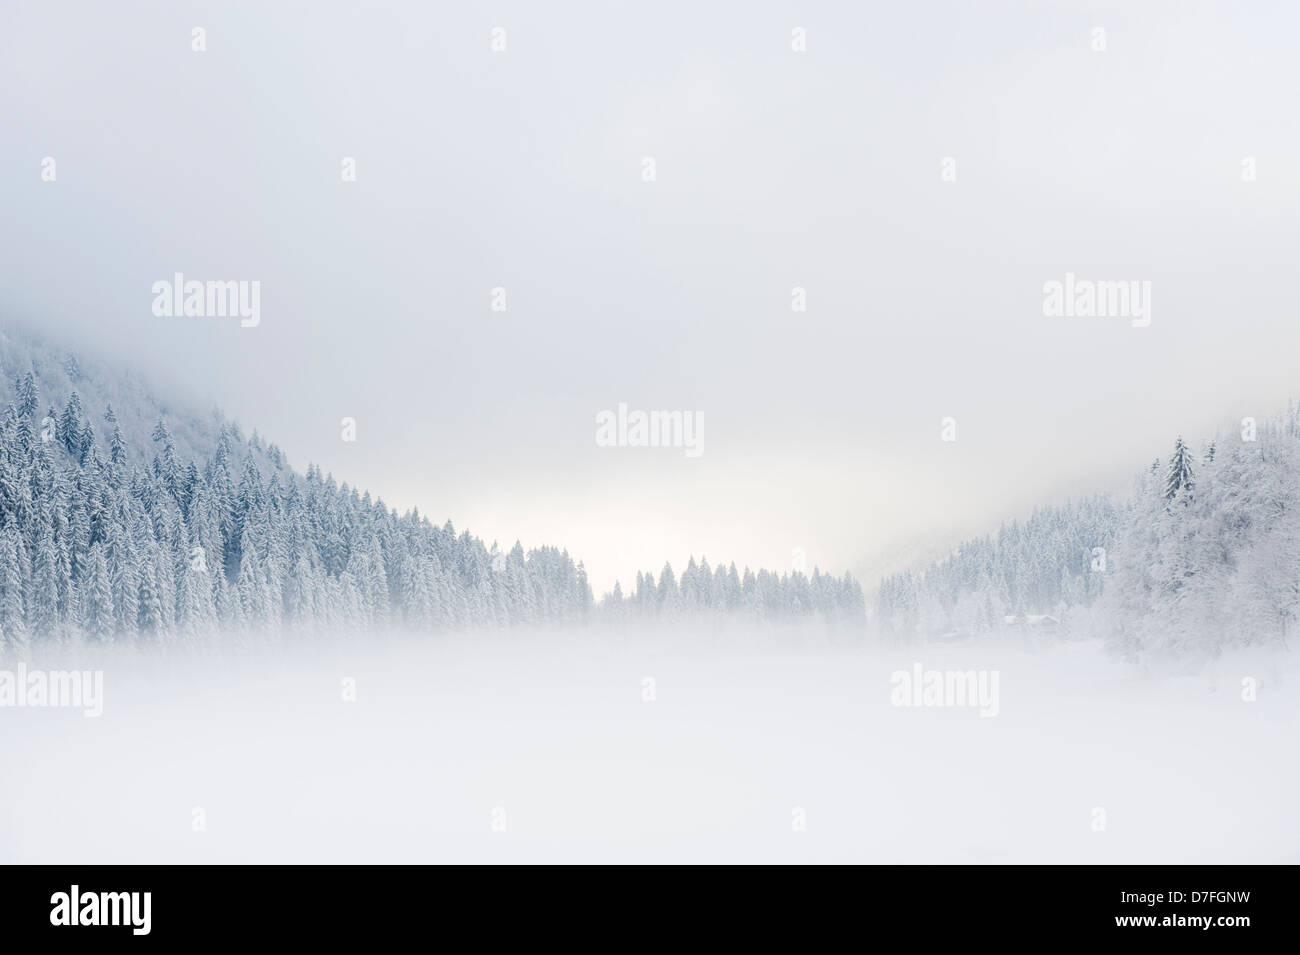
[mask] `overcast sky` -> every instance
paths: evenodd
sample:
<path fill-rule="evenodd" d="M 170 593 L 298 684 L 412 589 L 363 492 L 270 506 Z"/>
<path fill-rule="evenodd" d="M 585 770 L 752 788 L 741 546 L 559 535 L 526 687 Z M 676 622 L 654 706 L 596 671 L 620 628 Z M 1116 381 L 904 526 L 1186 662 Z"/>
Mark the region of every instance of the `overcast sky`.
<path fill-rule="evenodd" d="M 796 547 L 822 568 L 867 576 L 1068 495 L 1119 486 L 1182 432 L 1196 442 L 1223 419 L 1266 414 L 1300 391 L 1295 300 L 1300 224 L 1300 146 L 1294 3 L 493 3 L 374 5 L 346 2 L 218 4 L 6 2 L 0 10 L 0 304 L 3 314 L 135 364 L 280 443 L 299 468 L 314 460 L 337 477 L 501 543 L 558 544 L 584 560 L 598 589 L 692 555 L 786 569 Z M 237 318 L 155 318 L 151 285 L 179 271 L 189 278 L 261 281 L 261 325 L 242 329 Z M 1043 316 L 1043 284 L 1069 272 L 1082 278 L 1152 282 L 1151 323 Z M 595 416 L 618 406 L 701 412 L 704 451 L 596 446 Z M 357 419 L 357 441 L 340 440 L 342 417 Z M 356 182 L 341 181 L 342 157 L 356 157 Z M 791 310 L 793 287 L 806 288 L 807 311 Z M 945 416 L 957 420 L 956 442 L 939 437 Z M 57 181 L 41 181 L 43 158 L 56 159 Z M 506 289 L 506 312 L 490 309 L 494 287 Z M 792 50 L 793 28 L 806 29 L 806 53 Z M 206 52 L 192 51 L 192 28 L 205 29 Z M 505 28 L 505 52 L 492 51 L 493 27 Z M 955 159 L 956 182 L 942 180 L 943 157 Z"/>

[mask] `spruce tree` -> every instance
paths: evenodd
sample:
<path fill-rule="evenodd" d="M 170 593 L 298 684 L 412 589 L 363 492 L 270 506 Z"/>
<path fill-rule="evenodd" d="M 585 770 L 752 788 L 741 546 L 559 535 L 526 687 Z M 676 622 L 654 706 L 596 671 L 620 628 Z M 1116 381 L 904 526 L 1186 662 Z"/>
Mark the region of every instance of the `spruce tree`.
<path fill-rule="evenodd" d="M 1193 488 L 1192 454 L 1180 436 L 1176 440 L 1175 448 L 1166 473 L 1164 496 L 1166 501 L 1171 502 L 1181 494 L 1190 495 Z"/>
<path fill-rule="evenodd" d="M 79 394 L 74 390 L 70 396 L 60 419 L 59 428 L 59 434 L 67 451 L 80 462 L 81 452 L 82 426 L 81 420 L 83 413 Z"/>
<path fill-rule="evenodd" d="M 24 546 L 16 521 L 12 514 L 7 521 L 0 539 L 0 624 L 7 646 L 11 649 L 24 650 L 27 645 L 27 629 L 24 597 L 27 586 L 23 578 L 23 561 L 19 558 Z"/>
<path fill-rule="evenodd" d="M 40 392 L 34 374 L 29 370 L 16 387 L 17 393 L 17 406 L 19 414 L 26 419 L 32 419 L 36 415 L 40 402 Z"/>
<path fill-rule="evenodd" d="M 112 595 L 111 582 L 102 545 L 97 543 L 90 549 L 87 579 L 81 589 L 82 607 L 80 617 L 81 627 L 89 639 L 96 642 L 107 643 L 112 641 L 116 625 Z"/>

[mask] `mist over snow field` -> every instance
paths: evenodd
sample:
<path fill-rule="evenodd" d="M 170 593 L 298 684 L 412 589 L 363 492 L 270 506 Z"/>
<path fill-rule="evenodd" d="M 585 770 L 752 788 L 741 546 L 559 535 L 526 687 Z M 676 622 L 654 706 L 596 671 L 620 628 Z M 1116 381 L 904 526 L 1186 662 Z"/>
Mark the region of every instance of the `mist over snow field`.
<path fill-rule="evenodd" d="M 1299 3 L 862 2 L 456 3 L 202 3 L 180 18 L 174 1 L 0 0 L 0 581 L 0 864 L 464 863 L 1300 864 L 1300 322 L 1293 321 L 1300 225 Z M 1067 893 L 1053 872 L 1040 913 L 1073 931 L 1089 919 L 1094 870 Z M 963 928 L 933 891 L 911 901 Z"/>
<path fill-rule="evenodd" d="M 103 716 L 91 719 L 68 707 L 0 710 L 0 863 L 475 862 L 1279 863 L 1300 862 L 1297 668 L 1292 657 L 1238 651 L 1192 673 L 1146 671 L 1108 658 L 1095 643 L 892 650 L 785 644 L 769 636 L 721 639 L 677 630 L 636 636 L 607 633 L 394 638 L 378 646 L 342 640 L 223 656 L 199 652 L 83 651 L 73 660 L 41 659 L 42 667 L 103 668 Z M 918 664 L 929 670 L 998 672 L 996 716 L 981 717 L 978 707 L 893 706 L 891 676 Z M 1242 679 L 1256 680 L 1256 700 L 1243 700 Z"/>

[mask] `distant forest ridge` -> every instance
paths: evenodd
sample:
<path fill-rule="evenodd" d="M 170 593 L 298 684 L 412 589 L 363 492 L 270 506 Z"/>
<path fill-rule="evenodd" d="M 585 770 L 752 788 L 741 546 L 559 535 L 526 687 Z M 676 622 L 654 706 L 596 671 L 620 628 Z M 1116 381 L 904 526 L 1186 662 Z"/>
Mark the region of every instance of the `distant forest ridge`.
<path fill-rule="evenodd" d="M 619 585 L 596 604 L 583 565 L 554 547 L 500 549 L 446 523 L 438 527 L 414 509 L 403 515 L 312 465 L 299 475 L 278 448 L 215 413 L 208 418 L 166 409 L 142 380 L 96 365 L 88 373 L 77 358 L 14 332 L 0 332 L 0 363 L 7 393 L 0 398 L 0 648 L 22 651 L 44 642 L 194 643 L 226 635 L 240 642 L 283 631 L 466 630 L 602 620 L 617 623 L 690 617 L 743 619 L 760 624 L 792 621 L 857 634 L 865 627 L 865 601 L 860 585 L 850 576 L 756 571 L 692 560 L 679 576 L 666 564 L 656 577 L 643 573 L 626 596 Z"/>
<path fill-rule="evenodd" d="M 1055 635 L 1098 636 L 1126 657 L 1141 659 L 1154 654 L 1215 655 L 1232 646 L 1290 645 L 1300 614 L 1300 408 L 1292 403 L 1284 413 L 1260 423 L 1244 418 L 1239 433 L 1219 435 L 1195 450 L 1177 436 L 1167 457 L 1156 459 L 1137 479 L 1127 501 L 1097 496 L 1035 511 L 1027 521 L 1006 523 L 994 534 L 969 540 L 924 571 L 893 574 L 882 579 L 874 603 L 870 629 L 878 639 L 904 643 L 954 640 L 1014 629 L 1042 629 Z"/>

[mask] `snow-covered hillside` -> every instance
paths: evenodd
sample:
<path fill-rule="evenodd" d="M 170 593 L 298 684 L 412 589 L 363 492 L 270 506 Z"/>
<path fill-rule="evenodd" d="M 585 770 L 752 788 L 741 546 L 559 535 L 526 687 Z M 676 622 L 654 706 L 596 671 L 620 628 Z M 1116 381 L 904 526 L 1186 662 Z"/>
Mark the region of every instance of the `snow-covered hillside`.
<path fill-rule="evenodd" d="M 1033 627 L 1046 617 L 1055 636 L 1098 637 L 1129 658 L 1168 654 L 1195 659 L 1219 654 L 1227 647 L 1288 645 L 1300 611 L 1300 408 L 1293 407 L 1266 423 L 1245 418 L 1239 434 L 1217 434 L 1197 452 L 1178 436 L 1168 457 L 1156 461 L 1136 479 L 1132 496 L 1121 504 L 1102 497 L 1037 511 L 1028 522 L 1004 525 L 996 535 L 966 542 L 948 558 L 919 573 L 901 573 L 880 582 L 872 626 L 879 638 L 906 643 L 955 635 L 977 636 Z"/>
<path fill-rule="evenodd" d="M 802 621 L 859 634 L 866 620 L 862 591 L 852 577 L 774 573 L 692 561 L 679 576 L 666 564 L 657 578 L 643 573 L 626 599 L 618 587 L 596 609 L 584 566 L 556 547 L 500 549 L 446 523 L 438 527 L 415 509 L 401 516 L 381 501 L 310 466 L 301 474 L 289 468 L 278 448 L 220 418 L 173 411 L 138 380 L 15 334 L 0 341 L 10 391 L 0 409 L 0 646 L 20 653 L 59 643 L 258 642 L 286 631 L 344 631 L 369 635 L 392 626 L 418 631 L 582 622 L 596 612 L 620 625 L 651 621 L 742 616 L 752 623 Z"/>
<path fill-rule="evenodd" d="M 84 412 L 83 417 L 98 438 L 101 447 L 106 447 L 113 426 L 104 419 L 111 405 L 131 464 L 149 466 L 154 452 L 150 437 L 159 419 L 166 420 L 176 454 L 183 460 L 205 460 L 213 455 L 223 430 L 230 429 L 235 439 L 231 448 L 242 454 L 251 451 L 257 464 L 264 468 L 278 461 L 287 466 L 279 447 L 263 442 L 253 431 L 246 444 L 240 427 L 215 408 L 204 411 L 159 392 L 138 372 L 109 363 L 46 339 L 22 327 L 0 325 L 0 406 L 16 399 L 24 381 L 30 375 L 39 397 L 37 421 L 47 416 L 59 419 L 74 391 Z"/>

